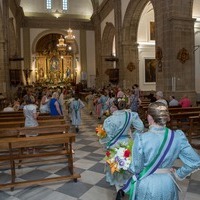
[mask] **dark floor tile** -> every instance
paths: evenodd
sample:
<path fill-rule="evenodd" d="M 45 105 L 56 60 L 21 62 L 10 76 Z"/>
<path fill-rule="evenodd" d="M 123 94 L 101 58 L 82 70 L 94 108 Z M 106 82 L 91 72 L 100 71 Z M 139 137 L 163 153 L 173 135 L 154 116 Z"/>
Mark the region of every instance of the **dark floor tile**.
<path fill-rule="evenodd" d="M 27 173 L 19 177 L 25 180 L 30 180 L 43 179 L 51 175 L 52 174 L 41 170 L 34 170 L 32 171 Z"/>
<path fill-rule="evenodd" d="M 0 191 L 0 200 L 5 200 L 9 198 L 11 196 L 2 191 Z"/>
<path fill-rule="evenodd" d="M 104 170 L 105 164 L 103 163 L 98 163 L 96 164 L 92 167 L 87 170 L 89 170 L 95 172 L 101 173 L 104 174 L 105 173 Z"/>
<path fill-rule="evenodd" d="M 61 187 L 57 189 L 57 191 L 73 197 L 78 198 L 79 198 L 92 187 L 92 185 L 80 182 L 79 181 L 75 183 L 70 181 L 71 182 L 68 182 Z"/>
<path fill-rule="evenodd" d="M 189 184 L 187 192 L 193 193 L 200 194 L 200 181 L 192 180 L 189 182 Z"/>
<path fill-rule="evenodd" d="M 89 152 L 93 152 L 97 150 L 97 148 L 95 147 L 90 146 L 86 146 L 79 149 L 80 150 Z"/>
<path fill-rule="evenodd" d="M 11 175 L 4 173 L 0 173 L 0 184 L 7 183 L 5 182 L 10 182 L 11 180 Z"/>
<path fill-rule="evenodd" d="M 112 190 L 116 190 L 115 186 L 111 186 L 107 181 L 106 183 L 106 177 L 103 178 L 103 179 L 96 184 L 96 186 L 102 187 L 108 189 Z"/>
<path fill-rule="evenodd" d="M 89 155 L 84 157 L 84 159 L 86 159 L 96 161 L 101 161 L 104 157 L 104 155 L 100 154 L 93 153 L 89 154 Z"/>
<path fill-rule="evenodd" d="M 75 143 L 78 144 L 83 144 L 88 145 L 93 142 L 95 142 L 91 140 L 87 140 L 83 139 Z"/>
<path fill-rule="evenodd" d="M 44 199 L 44 198 L 52 193 L 53 193 L 53 191 L 45 187 L 41 186 L 33 186 L 31 187 L 25 188 L 25 189 L 15 195 L 15 197 L 19 198 L 21 200 L 40 200 Z"/>

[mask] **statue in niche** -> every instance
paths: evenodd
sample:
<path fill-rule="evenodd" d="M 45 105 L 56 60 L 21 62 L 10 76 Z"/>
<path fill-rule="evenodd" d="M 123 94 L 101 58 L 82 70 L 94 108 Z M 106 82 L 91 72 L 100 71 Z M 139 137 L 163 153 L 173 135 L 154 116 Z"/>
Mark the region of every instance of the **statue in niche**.
<path fill-rule="evenodd" d="M 43 79 L 44 77 L 44 72 L 43 68 L 40 68 L 39 71 L 39 79 Z"/>
<path fill-rule="evenodd" d="M 69 78 L 71 75 L 71 69 L 69 68 L 67 68 L 66 73 L 66 78 Z"/>

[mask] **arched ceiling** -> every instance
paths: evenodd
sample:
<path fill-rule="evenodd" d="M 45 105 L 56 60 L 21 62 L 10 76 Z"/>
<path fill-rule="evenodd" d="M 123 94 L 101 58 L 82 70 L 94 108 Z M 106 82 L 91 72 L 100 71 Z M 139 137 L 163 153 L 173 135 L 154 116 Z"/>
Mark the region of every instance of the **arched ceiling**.
<path fill-rule="evenodd" d="M 48 17 L 53 16 L 57 9 L 61 14 L 62 11 L 62 0 L 53 0 L 52 3 L 52 12 L 48 12 L 45 7 L 45 4 L 46 0 L 21 0 L 20 2 L 20 6 L 23 8 L 24 14 L 27 17 L 35 17 L 33 18 L 40 17 Z M 94 1 L 92 0 L 68 0 L 68 10 L 64 13 L 62 13 L 60 17 L 61 18 L 66 18 L 64 17 L 71 18 L 86 20 L 90 20 L 91 17 L 93 13 L 93 5 L 91 1 Z"/>

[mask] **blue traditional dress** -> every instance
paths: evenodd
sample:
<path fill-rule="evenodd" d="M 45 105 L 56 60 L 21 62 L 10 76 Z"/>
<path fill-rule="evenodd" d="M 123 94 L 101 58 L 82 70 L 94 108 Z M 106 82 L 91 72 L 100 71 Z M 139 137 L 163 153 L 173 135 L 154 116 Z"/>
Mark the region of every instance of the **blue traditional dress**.
<path fill-rule="evenodd" d="M 132 159 L 132 163 L 130 169 L 135 175 L 129 180 L 123 189 L 131 195 L 131 200 L 178 200 L 178 186 L 175 181 L 176 178 L 181 179 L 185 178 L 200 167 L 200 157 L 193 149 L 188 142 L 184 134 L 181 130 L 177 130 L 173 132 L 171 130 L 164 127 L 152 125 L 147 132 L 141 134 L 136 132 L 133 149 Z M 178 168 L 174 174 L 171 174 L 169 169 L 172 168 L 174 163 L 177 158 L 180 158 L 183 164 L 180 168 Z M 168 136 L 166 139 L 165 145 L 163 145 L 164 139 L 167 132 L 168 132 Z M 149 171 L 155 167 L 152 172 Z"/>
<path fill-rule="evenodd" d="M 101 117 L 108 108 L 107 104 L 106 103 L 108 99 L 108 96 L 102 95 L 101 96 L 98 101 L 98 104 L 99 102 L 102 106 L 100 114 Z"/>
<path fill-rule="evenodd" d="M 81 109 L 85 106 L 84 104 L 80 99 L 76 100 L 74 99 L 70 104 L 70 108 L 72 112 L 71 115 L 72 119 L 71 117 L 72 121 L 72 125 L 77 126 L 79 126 L 81 123 Z"/>
<path fill-rule="evenodd" d="M 104 122 L 103 127 L 107 134 L 106 138 L 100 139 L 100 143 L 105 145 L 107 149 L 116 147 L 120 143 L 124 142 L 128 142 L 130 138 L 130 133 L 129 135 L 131 124 L 136 130 L 141 131 L 145 128 L 144 127 L 143 123 L 136 112 L 132 112 L 129 110 L 118 110 L 113 112 L 113 113 L 110 117 L 106 118 Z M 107 164 L 106 167 L 106 181 L 110 183 L 110 185 L 115 185 L 117 189 L 117 190 L 121 188 L 125 182 L 130 176 L 131 175 L 127 170 L 127 173 L 119 174 L 121 173 L 116 173 L 112 174 L 109 166 Z"/>

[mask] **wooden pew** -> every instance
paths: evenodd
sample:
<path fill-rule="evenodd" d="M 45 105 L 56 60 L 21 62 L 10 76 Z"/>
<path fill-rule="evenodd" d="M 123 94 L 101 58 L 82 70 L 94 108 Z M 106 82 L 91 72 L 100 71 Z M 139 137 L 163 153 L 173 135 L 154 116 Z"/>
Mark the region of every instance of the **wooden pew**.
<path fill-rule="evenodd" d="M 11 117 L 9 116 L 16 117 L 23 117 L 24 116 L 23 112 L 0 112 L 0 118 L 7 117 Z M 51 114 L 48 113 L 40 113 L 40 116 L 47 116 Z"/>
<path fill-rule="evenodd" d="M 34 137 L 30 137 L 8 138 L 0 138 L 0 151 L 5 151 L 9 152 L 8 155 L 4 155 L 0 154 L 0 162 L 9 161 L 9 167 L 11 171 L 11 179 L 9 183 L 0 184 L 0 188 L 11 188 L 11 190 L 14 190 L 14 187 L 29 186 L 39 184 L 61 181 L 72 179 L 76 182 L 80 175 L 74 173 L 73 164 L 72 147 L 72 143 L 75 142 L 75 134 L 69 133 L 62 134 L 50 135 L 45 135 Z M 63 176 L 52 178 L 41 179 L 37 180 L 21 181 L 16 182 L 16 170 L 17 162 L 22 160 L 24 165 L 24 161 L 36 159 L 41 158 L 50 158 L 58 156 L 62 156 L 61 155 L 65 158 L 68 163 L 68 168 L 70 172 L 70 176 Z M 25 154 L 21 153 L 21 149 L 25 148 L 46 146 L 51 145 L 64 145 L 61 150 L 57 150 L 49 152 L 37 152 L 34 154 Z M 54 163 L 58 163 L 58 158 Z"/>
<path fill-rule="evenodd" d="M 0 122 L 0 129 L 8 128 L 9 127 L 13 128 L 16 127 L 14 128 L 19 127 L 24 127 L 24 120 L 20 120 L 18 121 L 4 122 Z M 55 124 L 66 124 L 66 121 L 63 119 L 45 119 L 47 120 L 40 119 L 42 120 L 38 120 L 39 126 L 49 125 L 53 124 L 57 125 Z"/>
<path fill-rule="evenodd" d="M 33 132 L 31 133 L 36 133 L 41 135 L 54 134 L 63 133 L 67 133 L 69 129 L 69 125 L 65 124 L 56 124 L 54 125 L 41 126 L 35 127 L 26 127 L 8 128 L 0 129 L 0 138 L 17 137 L 21 137 L 26 135 L 26 133 Z"/>
<path fill-rule="evenodd" d="M 0 122 L 7 122 L 16 121 L 20 121 L 25 120 L 25 117 L 24 116 L 20 116 L 16 117 L 11 115 L 11 116 L 4 117 L 0 117 Z M 59 116 L 61 115 L 57 116 L 45 115 L 39 115 L 37 119 L 40 120 L 55 119 L 64 119 L 64 116 Z"/>
<path fill-rule="evenodd" d="M 190 128 L 188 132 L 188 139 L 190 143 L 194 148 L 199 149 L 200 149 L 200 116 L 191 116 L 193 117 L 189 117 Z M 198 140 L 198 144 L 197 142 Z"/>
<path fill-rule="evenodd" d="M 200 111 L 195 111 L 197 112 L 190 112 L 174 113 L 170 114 L 170 122 L 166 125 L 170 128 L 174 130 L 179 129 L 183 131 L 186 135 L 187 137 L 189 134 L 190 126 L 190 122 L 189 118 L 191 117 L 198 116 L 200 115 Z"/>

